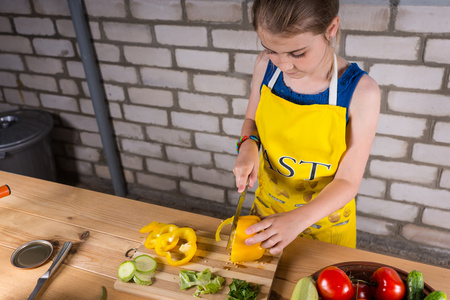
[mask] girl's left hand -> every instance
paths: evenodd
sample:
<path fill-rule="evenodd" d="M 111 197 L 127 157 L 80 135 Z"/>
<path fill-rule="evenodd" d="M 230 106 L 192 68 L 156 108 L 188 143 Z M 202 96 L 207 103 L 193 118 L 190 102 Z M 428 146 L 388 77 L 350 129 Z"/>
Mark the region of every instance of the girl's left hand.
<path fill-rule="evenodd" d="M 299 223 L 298 215 L 292 211 L 291 211 L 270 215 L 260 222 L 251 226 L 246 229 L 246 233 L 249 234 L 258 233 L 245 241 L 247 245 L 252 245 L 261 242 L 261 247 L 268 249 L 273 256 L 281 253 L 285 247 L 291 243 L 305 228 L 302 229 Z"/>

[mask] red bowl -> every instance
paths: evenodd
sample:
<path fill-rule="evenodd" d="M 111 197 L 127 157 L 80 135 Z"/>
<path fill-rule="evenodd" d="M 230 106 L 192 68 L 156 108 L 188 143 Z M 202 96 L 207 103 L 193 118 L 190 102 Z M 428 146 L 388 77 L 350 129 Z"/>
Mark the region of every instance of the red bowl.
<path fill-rule="evenodd" d="M 346 262 L 334 264 L 331 266 L 336 266 L 345 272 L 349 276 L 366 281 L 370 281 L 371 276 L 378 268 L 383 267 L 389 267 L 397 271 L 406 286 L 406 283 L 408 274 L 409 273 L 395 267 L 373 262 L 356 261 L 352 262 Z M 435 290 L 426 283 L 424 283 L 424 294 L 427 295 Z M 325 267 L 311 275 L 316 281 L 319 275 L 326 267 Z M 406 294 L 404 298 L 406 300 Z"/>

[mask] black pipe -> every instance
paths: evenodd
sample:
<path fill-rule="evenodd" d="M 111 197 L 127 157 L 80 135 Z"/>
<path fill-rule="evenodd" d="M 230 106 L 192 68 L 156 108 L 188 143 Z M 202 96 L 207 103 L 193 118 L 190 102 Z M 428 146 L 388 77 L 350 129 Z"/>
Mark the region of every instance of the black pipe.
<path fill-rule="evenodd" d="M 115 194 L 118 196 L 125 196 L 125 182 L 113 134 L 112 127 L 110 122 L 103 88 L 100 79 L 98 67 L 95 60 L 94 49 L 90 38 L 90 34 L 87 21 L 84 12 L 82 0 L 68 0 L 69 7 L 80 51 L 81 58 L 86 76 L 87 81 L 102 141 L 104 151 L 110 172 Z"/>

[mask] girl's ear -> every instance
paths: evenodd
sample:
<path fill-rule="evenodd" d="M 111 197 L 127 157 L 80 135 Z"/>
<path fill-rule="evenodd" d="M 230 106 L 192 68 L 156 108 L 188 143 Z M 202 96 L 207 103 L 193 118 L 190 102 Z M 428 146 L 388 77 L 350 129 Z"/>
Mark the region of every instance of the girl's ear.
<path fill-rule="evenodd" d="M 335 37 L 336 37 L 337 32 L 339 27 L 340 19 L 337 15 L 332 21 L 328 27 L 326 33 L 326 38 L 330 41 Z"/>

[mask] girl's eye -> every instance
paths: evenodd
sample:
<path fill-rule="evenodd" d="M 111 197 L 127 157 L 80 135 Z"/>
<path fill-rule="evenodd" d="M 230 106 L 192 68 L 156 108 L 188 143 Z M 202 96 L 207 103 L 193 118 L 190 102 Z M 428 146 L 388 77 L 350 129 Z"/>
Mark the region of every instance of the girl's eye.
<path fill-rule="evenodd" d="M 296 58 L 300 58 L 304 56 L 305 54 L 305 52 L 299 54 L 295 54 L 291 53 L 291 55 L 290 53 L 291 57 Z"/>
<path fill-rule="evenodd" d="M 277 53 L 271 50 L 266 49 L 266 53 L 270 55 L 276 54 Z"/>

